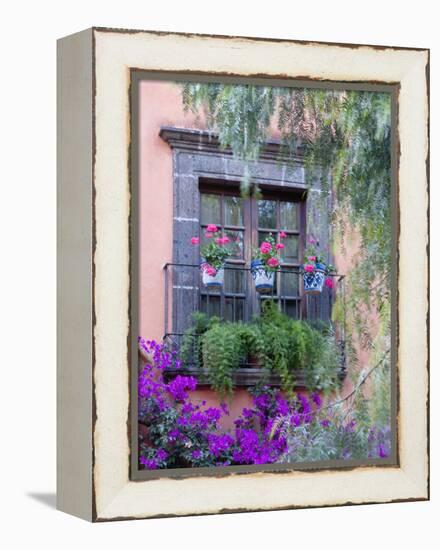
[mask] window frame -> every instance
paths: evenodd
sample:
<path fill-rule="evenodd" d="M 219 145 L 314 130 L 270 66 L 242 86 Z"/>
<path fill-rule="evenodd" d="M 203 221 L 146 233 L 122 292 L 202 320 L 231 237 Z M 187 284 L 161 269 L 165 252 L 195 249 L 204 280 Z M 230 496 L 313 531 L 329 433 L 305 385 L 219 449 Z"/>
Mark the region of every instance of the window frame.
<path fill-rule="evenodd" d="M 212 194 L 220 196 L 220 223 L 221 230 L 238 230 L 243 231 L 243 244 L 244 248 L 243 259 L 228 259 L 227 266 L 240 266 L 247 270 L 244 276 L 244 293 L 226 292 L 224 287 L 218 292 L 213 293 L 200 284 L 200 305 L 205 295 L 209 302 L 210 296 L 220 296 L 220 317 L 225 318 L 226 299 L 230 298 L 244 300 L 243 311 L 243 320 L 247 321 L 260 312 L 261 300 L 267 299 L 255 290 L 249 268 L 252 258 L 252 249 L 258 245 L 260 232 L 265 230 L 259 227 L 258 204 L 259 199 L 277 201 L 277 228 L 272 228 L 272 232 L 277 234 L 284 229 L 288 235 L 298 235 L 298 261 L 282 263 L 282 267 L 299 269 L 302 264 L 301 259 L 304 255 L 307 226 L 306 220 L 307 198 L 307 192 L 303 190 L 297 191 L 280 187 L 259 185 L 260 197 L 250 196 L 243 199 L 243 226 L 224 225 L 224 197 L 231 196 L 240 197 L 240 183 L 227 180 L 200 178 L 198 187 L 199 197 L 199 237 L 209 221 L 202 220 L 202 194 Z M 284 308 L 287 301 L 296 303 L 296 317 L 300 319 L 306 317 L 306 300 L 304 300 L 302 283 L 298 275 L 298 292 L 296 296 L 284 296 L 281 292 L 281 279 L 282 273 L 277 272 L 276 277 L 276 284 L 277 292 L 272 296 L 284 301 Z M 280 226 L 280 202 L 293 202 L 298 204 L 298 224 L 296 230 L 289 230 Z"/>

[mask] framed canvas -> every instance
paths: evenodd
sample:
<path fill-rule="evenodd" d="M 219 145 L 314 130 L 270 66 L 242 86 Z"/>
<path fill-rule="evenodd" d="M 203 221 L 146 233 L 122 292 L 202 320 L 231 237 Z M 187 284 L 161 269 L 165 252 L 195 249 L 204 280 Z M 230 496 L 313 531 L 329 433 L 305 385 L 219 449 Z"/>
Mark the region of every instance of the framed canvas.
<path fill-rule="evenodd" d="M 428 231 L 429 181 L 429 50 L 92 28 L 58 41 L 58 509 L 91 521 L 100 521 L 419 500 L 429 499 L 429 326 Z"/>

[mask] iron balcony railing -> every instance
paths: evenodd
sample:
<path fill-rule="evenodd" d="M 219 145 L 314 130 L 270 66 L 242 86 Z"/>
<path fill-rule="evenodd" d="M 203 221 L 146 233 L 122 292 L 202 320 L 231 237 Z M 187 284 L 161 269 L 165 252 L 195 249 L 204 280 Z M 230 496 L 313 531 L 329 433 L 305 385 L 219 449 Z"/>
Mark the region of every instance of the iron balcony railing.
<path fill-rule="evenodd" d="M 167 263 L 164 267 L 164 341 L 169 348 L 177 351 L 181 349 L 184 336 L 193 323 L 193 312 L 204 312 L 209 317 L 216 316 L 224 320 L 249 322 L 254 316 L 260 315 L 263 300 L 273 300 L 286 315 L 299 320 L 306 320 L 312 324 L 331 323 L 342 352 L 341 377 L 345 376 L 344 344 L 345 340 L 345 318 L 338 324 L 332 323 L 332 309 L 337 294 L 344 303 L 345 298 L 344 275 L 338 274 L 330 275 L 334 283 L 333 288 L 325 288 L 321 294 L 314 295 L 304 294 L 301 266 L 283 267 L 276 273 L 274 286 L 270 293 L 260 294 L 255 289 L 250 268 L 235 264 L 226 264 L 225 269 L 224 285 L 220 287 L 207 287 L 203 285 L 200 266 L 196 264 L 185 264 Z M 252 384 L 251 370 L 255 367 L 244 358 L 237 372 L 237 383 L 243 385 Z M 195 358 L 186 360 L 184 367 L 188 373 L 199 367 Z M 194 350 L 198 347 L 194 341 Z"/>
<path fill-rule="evenodd" d="M 262 301 L 269 299 L 275 301 L 282 312 L 295 319 L 327 322 L 331 320 L 333 303 L 337 294 L 345 301 L 344 275 L 338 274 L 330 275 L 334 283 L 333 288 L 324 287 L 322 293 L 313 295 L 303 293 L 302 268 L 298 266 L 284 267 L 276 272 L 274 288 L 269 293 L 261 294 L 255 290 L 250 268 L 235 264 L 226 264 L 225 269 L 224 285 L 220 287 L 208 287 L 203 285 L 200 266 L 196 264 L 187 264 L 165 263 L 164 268 L 164 334 L 182 333 L 191 326 L 192 312 L 199 311 L 206 313 L 208 317 L 215 316 L 231 321 L 249 321 L 256 315 L 260 315 Z M 339 329 L 345 331 L 345 321 Z"/>

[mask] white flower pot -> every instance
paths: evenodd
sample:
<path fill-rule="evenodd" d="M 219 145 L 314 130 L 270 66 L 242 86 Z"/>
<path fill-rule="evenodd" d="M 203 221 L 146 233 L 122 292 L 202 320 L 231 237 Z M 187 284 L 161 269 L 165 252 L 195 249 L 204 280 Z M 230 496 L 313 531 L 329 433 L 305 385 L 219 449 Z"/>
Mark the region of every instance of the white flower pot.
<path fill-rule="evenodd" d="M 219 287 L 223 286 L 224 280 L 224 268 L 222 268 L 218 269 L 215 275 L 210 275 L 202 268 L 202 280 L 204 285 L 208 287 Z"/>
<path fill-rule="evenodd" d="M 267 293 L 271 292 L 274 286 L 275 277 L 275 273 L 271 271 L 268 271 L 260 260 L 253 260 L 251 263 L 251 271 L 255 286 L 256 290 L 260 293 Z"/>

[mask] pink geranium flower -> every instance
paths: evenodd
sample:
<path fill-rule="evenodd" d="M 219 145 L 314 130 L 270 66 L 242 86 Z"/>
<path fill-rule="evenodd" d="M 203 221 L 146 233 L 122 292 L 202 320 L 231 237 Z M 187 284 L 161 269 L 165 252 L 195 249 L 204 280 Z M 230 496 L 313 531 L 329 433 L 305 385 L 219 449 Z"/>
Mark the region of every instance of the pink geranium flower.
<path fill-rule="evenodd" d="M 195 245 L 199 244 L 200 240 L 198 237 L 192 237 L 191 240 L 191 244 Z"/>
<path fill-rule="evenodd" d="M 204 269 L 205 273 L 210 276 L 215 276 L 217 272 L 215 268 L 213 266 L 209 265 L 205 265 L 203 269 Z"/>
<path fill-rule="evenodd" d="M 272 257 L 268 259 L 267 264 L 268 266 L 273 267 L 277 267 L 279 264 L 279 262 L 277 258 Z"/>
<path fill-rule="evenodd" d="M 218 230 L 217 226 L 214 224 L 209 224 L 206 229 L 207 232 L 212 233 L 216 233 Z"/>
<path fill-rule="evenodd" d="M 316 256 L 308 256 L 308 260 L 312 262 L 315 262 L 316 260 Z"/>
<path fill-rule="evenodd" d="M 307 272 L 313 272 L 314 270 L 314 266 L 310 264 L 306 264 L 304 267 L 304 270 Z"/>
<path fill-rule="evenodd" d="M 330 289 L 332 289 L 334 287 L 334 283 L 332 279 L 333 278 L 328 277 L 325 281 L 325 286 Z"/>
<path fill-rule="evenodd" d="M 272 249 L 272 245 L 268 242 L 266 241 L 261 244 L 260 249 L 261 253 L 266 254 L 268 254 Z"/>
<path fill-rule="evenodd" d="M 211 232 L 206 231 L 205 233 L 205 237 L 208 238 L 213 238 L 214 234 Z"/>
<path fill-rule="evenodd" d="M 280 238 L 286 238 L 287 236 L 287 234 L 283 231 L 281 231 L 280 234 Z"/>
<path fill-rule="evenodd" d="M 284 247 L 286 246 L 282 243 L 277 243 L 276 245 L 276 249 L 279 250 L 286 248 Z"/>
<path fill-rule="evenodd" d="M 228 244 L 230 241 L 229 237 L 225 236 L 226 237 L 220 237 L 215 240 L 216 244 L 221 245 Z"/>

